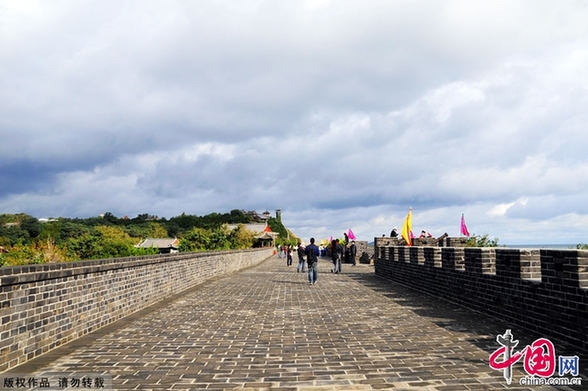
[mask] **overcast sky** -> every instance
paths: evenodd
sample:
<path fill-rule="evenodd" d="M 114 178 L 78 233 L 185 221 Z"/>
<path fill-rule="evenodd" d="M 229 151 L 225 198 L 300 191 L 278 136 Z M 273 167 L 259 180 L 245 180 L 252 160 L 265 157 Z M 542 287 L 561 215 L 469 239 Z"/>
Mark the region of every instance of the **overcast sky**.
<path fill-rule="evenodd" d="M 238 209 L 275 212 L 280 207 L 284 224 L 301 238 L 339 236 L 350 227 L 359 239 L 370 240 L 402 225 L 409 208 L 413 208 L 413 231 L 458 236 L 462 212 L 471 233 L 499 239 L 499 244 L 588 243 L 588 1 L 475 1 L 309 0 L 305 1 L 239 0 L 228 1 L 70 0 L 56 1 L 0 0 L 0 213 L 25 213 L 38 217 L 89 217 L 108 211 L 119 217 L 147 213 L 169 218 L 183 213 L 201 215 Z"/>

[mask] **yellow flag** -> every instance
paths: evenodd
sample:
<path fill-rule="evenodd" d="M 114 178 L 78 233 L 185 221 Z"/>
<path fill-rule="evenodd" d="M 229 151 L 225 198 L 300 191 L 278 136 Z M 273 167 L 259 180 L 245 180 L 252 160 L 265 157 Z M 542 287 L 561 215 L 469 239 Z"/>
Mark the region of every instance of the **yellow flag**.
<path fill-rule="evenodd" d="M 412 208 L 410 208 L 402 229 L 402 236 L 408 246 L 412 246 Z"/>

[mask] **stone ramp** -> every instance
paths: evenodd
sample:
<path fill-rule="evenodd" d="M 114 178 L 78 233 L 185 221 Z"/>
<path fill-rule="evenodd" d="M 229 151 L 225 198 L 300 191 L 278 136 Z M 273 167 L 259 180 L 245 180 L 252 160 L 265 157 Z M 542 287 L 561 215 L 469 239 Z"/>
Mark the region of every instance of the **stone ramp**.
<path fill-rule="evenodd" d="M 376 277 L 371 265 L 343 265 L 343 274 L 330 274 L 330 261 L 319 260 L 319 276 L 317 285 L 309 286 L 306 274 L 296 273 L 296 259 L 292 267 L 286 267 L 286 261 L 275 256 L 261 264 L 237 273 L 213 279 L 195 287 L 175 298 L 146 309 L 0 375 L 49 373 L 72 377 L 85 374 L 103 374 L 111 379 L 113 390 L 208 390 L 212 389 L 353 390 L 389 389 L 394 390 L 490 390 L 494 389 L 537 390 L 545 389 L 574 390 L 582 387 L 557 387 L 519 386 L 518 382 L 524 375 L 520 361 L 513 370 L 513 384 L 508 387 L 501 372 L 490 369 L 487 357 L 498 348 L 495 337 L 511 327 L 497 319 L 484 316 Z M 513 326 L 512 331 L 522 347 L 540 337 Z M 570 355 L 579 354 L 568 347 Z"/>

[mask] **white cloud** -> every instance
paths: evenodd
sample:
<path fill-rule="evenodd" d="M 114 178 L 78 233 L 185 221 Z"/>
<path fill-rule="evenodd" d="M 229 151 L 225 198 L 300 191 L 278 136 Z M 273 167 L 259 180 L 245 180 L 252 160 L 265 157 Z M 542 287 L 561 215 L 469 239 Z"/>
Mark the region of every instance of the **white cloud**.
<path fill-rule="evenodd" d="M 511 202 L 509 203 L 503 203 L 495 206 L 491 208 L 487 213 L 491 216 L 498 217 L 502 217 L 506 215 L 507 211 L 514 205 L 515 205 L 515 202 Z"/>

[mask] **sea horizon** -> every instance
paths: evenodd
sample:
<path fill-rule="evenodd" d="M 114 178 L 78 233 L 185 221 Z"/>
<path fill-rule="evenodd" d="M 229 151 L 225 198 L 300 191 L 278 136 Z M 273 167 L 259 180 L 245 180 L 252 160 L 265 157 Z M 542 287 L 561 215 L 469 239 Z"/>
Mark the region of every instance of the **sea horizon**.
<path fill-rule="evenodd" d="M 514 249 L 518 248 L 525 249 L 557 249 L 561 250 L 562 249 L 577 250 L 576 246 L 579 244 L 573 244 L 509 244 L 499 243 L 497 248 L 510 248 Z M 368 242 L 368 246 L 374 246 L 374 242 Z"/>
<path fill-rule="evenodd" d="M 575 250 L 578 244 L 499 244 L 499 247 L 504 246 L 508 248 L 515 248 L 536 249 L 571 249 Z"/>

